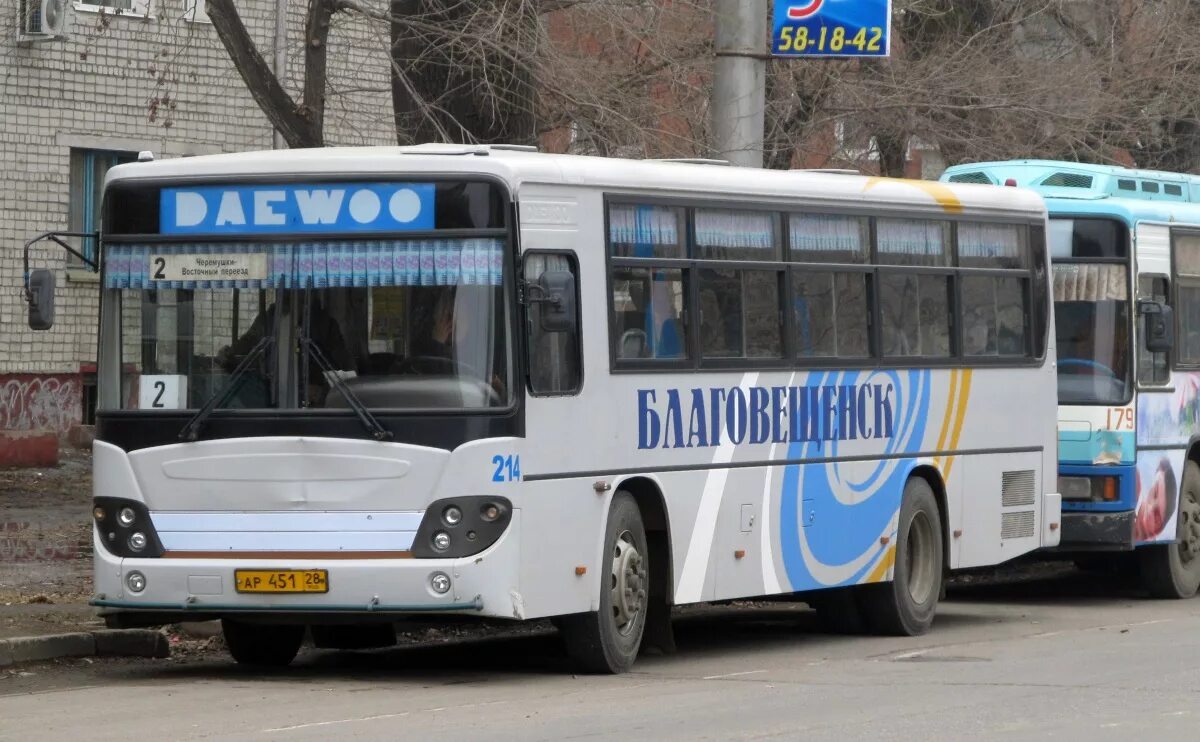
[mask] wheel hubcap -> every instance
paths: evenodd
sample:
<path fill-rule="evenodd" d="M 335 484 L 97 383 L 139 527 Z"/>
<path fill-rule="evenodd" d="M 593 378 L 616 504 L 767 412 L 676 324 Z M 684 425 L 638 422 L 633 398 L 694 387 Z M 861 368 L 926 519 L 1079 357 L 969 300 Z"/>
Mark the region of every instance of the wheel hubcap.
<path fill-rule="evenodd" d="M 1200 504 L 1195 490 L 1189 487 L 1184 487 L 1182 493 L 1179 514 L 1179 523 L 1177 531 L 1179 538 L 1177 545 L 1181 562 L 1187 565 L 1200 556 Z"/>
<path fill-rule="evenodd" d="M 931 600 L 936 582 L 933 528 L 932 524 L 926 513 L 917 511 L 910 523 L 905 556 L 907 569 L 908 583 L 907 587 L 912 600 L 918 604 L 926 604 Z"/>
<path fill-rule="evenodd" d="M 646 568 L 644 559 L 635 546 L 630 532 L 625 531 L 618 538 L 613 551 L 611 574 L 611 600 L 614 621 L 619 632 L 624 635 L 632 631 L 639 615 L 645 607 L 647 592 Z"/>

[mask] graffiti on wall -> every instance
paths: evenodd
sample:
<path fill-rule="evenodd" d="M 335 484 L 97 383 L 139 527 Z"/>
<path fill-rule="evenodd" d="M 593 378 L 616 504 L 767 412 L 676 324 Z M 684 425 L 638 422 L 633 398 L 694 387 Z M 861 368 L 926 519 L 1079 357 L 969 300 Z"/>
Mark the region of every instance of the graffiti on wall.
<path fill-rule="evenodd" d="M 64 433 L 81 421 L 82 389 L 80 377 L 75 375 L 44 376 L 40 375 L 17 374 L 13 375 L 0 375 L 0 430 L 21 431 L 50 431 Z"/>

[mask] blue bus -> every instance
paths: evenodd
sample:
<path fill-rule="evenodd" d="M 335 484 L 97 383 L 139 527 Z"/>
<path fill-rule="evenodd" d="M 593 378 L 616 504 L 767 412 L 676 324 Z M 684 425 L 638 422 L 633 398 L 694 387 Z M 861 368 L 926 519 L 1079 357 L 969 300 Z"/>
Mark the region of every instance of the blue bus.
<path fill-rule="evenodd" d="M 948 169 L 941 180 L 957 184 L 1005 185 L 1031 189 L 1044 196 L 1050 218 L 1049 241 L 1052 262 L 1058 363 L 1059 423 L 1059 491 L 1062 495 L 1063 527 L 1059 549 L 1093 562 L 1106 560 L 1105 553 L 1133 553 L 1143 585 L 1156 598 L 1191 598 L 1200 586 L 1200 176 L 1065 162 L 1024 160 L 961 165 Z"/>

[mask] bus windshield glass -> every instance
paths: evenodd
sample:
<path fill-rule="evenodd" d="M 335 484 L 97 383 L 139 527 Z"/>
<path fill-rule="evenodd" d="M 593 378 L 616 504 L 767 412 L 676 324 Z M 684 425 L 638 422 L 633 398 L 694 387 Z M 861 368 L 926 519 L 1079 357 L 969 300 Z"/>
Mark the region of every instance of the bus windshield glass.
<path fill-rule="evenodd" d="M 487 184 L 432 185 L 421 196 L 438 211 L 409 238 L 393 225 L 391 234 L 350 235 L 331 227 L 323 234 L 241 235 L 229 237 L 153 234 L 159 219 L 115 218 L 120 228 L 103 245 L 105 302 L 119 302 L 119 334 L 120 361 L 122 406 L 127 409 L 197 409 L 228 390 L 222 407 L 246 409 L 350 409 L 357 401 L 374 410 L 441 410 L 502 408 L 510 405 L 513 361 L 509 340 L 512 318 L 506 297 L 508 262 L 502 203 Z M 388 204 L 388 191 L 405 185 L 365 184 L 359 190 L 376 195 L 373 204 Z M 291 191 L 272 191 L 272 217 L 284 218 Z M 212 199 L 221 209 L 240 192 L 232 187 Z M 165 215 L 162 223 L 200 221 L 195 214 Z M 205 189 L 197 189 L 196 213 L 204 214 Z M 316 192 L 328 204 L 335 185 Z M 298 204 L 309 205 L 314 197 L 302 192 Z M 156 200 L 134 193 L 149 207 Z M 333 211 L 317 213 L 333 222 Z M 246 209 L 255 207 L 251 192 Z M 240 366 L 235 384 L 228 383 Z"/>
<path fill-rule="evenodd" d="M 1127 229 L 1116 221 L 1096 219 L 1052 219 L 1050 223 L 1050 245 L 1053 263 L 1059 398 L 1063 404 L 1121 404 L 1128 400 L 1130 389 L 1131 351 Z"/>

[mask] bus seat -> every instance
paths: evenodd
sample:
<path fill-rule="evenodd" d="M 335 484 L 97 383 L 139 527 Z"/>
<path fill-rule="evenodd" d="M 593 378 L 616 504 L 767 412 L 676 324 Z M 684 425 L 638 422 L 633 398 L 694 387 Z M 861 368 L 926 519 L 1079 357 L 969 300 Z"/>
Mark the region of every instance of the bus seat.
<path fill-rule="evenodd" d="M 619 346 L 620 352 L 618 357 L 626 359 L 647 357 L 647 339 L 645 331 L 640 329 L 629 329 L 622 334 Z"/>

